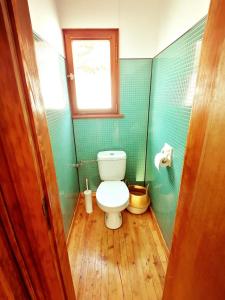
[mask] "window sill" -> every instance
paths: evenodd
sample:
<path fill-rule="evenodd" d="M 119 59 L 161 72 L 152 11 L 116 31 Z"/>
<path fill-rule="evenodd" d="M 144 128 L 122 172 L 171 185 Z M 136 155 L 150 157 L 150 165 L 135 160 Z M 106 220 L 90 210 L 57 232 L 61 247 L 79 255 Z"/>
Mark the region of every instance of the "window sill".
<path fill-rule="evenodd" d="M 84 119 L 91 118 L 89 119 L 97 118 L 95 119 L 104 118 L 122 118 L 125 116 L 122 114 L 116 113 L 118 114 L 85 114 L 73 115 L 72 118 L 75 119 Z"/>

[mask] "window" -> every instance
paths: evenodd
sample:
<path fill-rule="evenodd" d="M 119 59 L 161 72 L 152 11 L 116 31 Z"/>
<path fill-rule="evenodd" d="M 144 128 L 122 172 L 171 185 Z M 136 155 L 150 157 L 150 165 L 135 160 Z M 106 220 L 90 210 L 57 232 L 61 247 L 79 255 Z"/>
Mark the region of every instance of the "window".
<path fill-rule="evenodd" d="M 119 113 L 119 73 L 118 50 L 118 29 L 63 29 L 64 37 L 67 66 L 67 75 L 69 84 L 70 100 L 73 118 L 110 117 L 122 117 Z"/>

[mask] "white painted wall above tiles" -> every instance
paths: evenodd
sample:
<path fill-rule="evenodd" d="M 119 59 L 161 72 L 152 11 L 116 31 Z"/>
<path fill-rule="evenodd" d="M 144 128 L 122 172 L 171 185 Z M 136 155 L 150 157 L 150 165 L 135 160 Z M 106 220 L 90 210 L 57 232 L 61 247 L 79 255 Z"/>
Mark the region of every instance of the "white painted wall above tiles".
<path fill-rule="evenodd" d="M 119 14 L 118 16 L 119 8 L 119 0 L 55 0 L 56 4 L 58 8 L 58 12 L 62 28 L 101 28 L 118 27 L 119 21 Z"/>
<path fill-rule="evenodd" d="M 119 17 L 120 39 L 120 57 L 125 58 L 152 58 L 155 50 L 157 39 L 157 33 L 159 13 L 159 0 L 121 0 L 119 8 Z"/>
<path fill-rule="evenodd" d="M 115 27 L 120 29 L 120 58 L 138 58 L 153 57 L 181 35 L 207 14 L 209 4 L 210 0 L 189 0 L 187 1 L 181 0 L 93 0 L 55 0 L 57 5 L 60 22 L 62 28 L 106 28 Z"/>
<path fill-rule="evenodd" d="M 33 30 L 52 45 L 57 48 L 60 53 L 63 53 L 63 46 L 61 28 L 120 28 L 120 58 L 138 58 L 153 57 L 188 30 L 203 17 L 207 14 L 209 4 L 210 0 L 190 0 L 186 1 L 182 0 L 122 0 L 28 0 L 32 23 Z"/>
<path fill-rule="evenodd" d="M 63 55 L 64 53 L 62 34 L 59 22 L 58 15 L 55 2 L 54 0 L 28 0 L 28 2 L 33 31 L 55 48 L 59 53 Z"/>
<path fill-rule="evenodd" d="M 190 0 L 186 1 L 182 0 L 160 0 L 161 4 L 159 17 L 158 24 L 158 34 L 157 41 L 155 49 L 155 54 L 157 54 L 164 49 L 182 35 L 194 25 L 202 18 L 207 15 L 209 7 L 210 0 Z"/>
<path fill-rule="evenodd" d="M 147 58 L 151 57 L 155 47 L 158 14 L 159 0 L 78 0 L 56 0 L 61 26 L 63 28 L 120 28 L 120 58 Z"/>

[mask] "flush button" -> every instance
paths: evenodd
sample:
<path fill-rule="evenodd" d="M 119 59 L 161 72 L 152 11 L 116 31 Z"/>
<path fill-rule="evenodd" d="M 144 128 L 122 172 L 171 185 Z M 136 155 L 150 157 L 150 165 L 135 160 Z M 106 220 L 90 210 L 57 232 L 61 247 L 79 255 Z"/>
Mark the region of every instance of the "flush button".
<path fill-rule="evenodd" d="M 111 156 L 115 155 L 113 154 L 115 153 L 110 153 Z"/>

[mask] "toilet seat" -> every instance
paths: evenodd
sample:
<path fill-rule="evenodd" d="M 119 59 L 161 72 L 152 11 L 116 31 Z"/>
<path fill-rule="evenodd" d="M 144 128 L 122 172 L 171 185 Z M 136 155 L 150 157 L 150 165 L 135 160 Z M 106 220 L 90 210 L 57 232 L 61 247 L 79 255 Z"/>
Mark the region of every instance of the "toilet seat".
<path fill-rule="evenodd" d="M 98 205 L 106 212 L 111 211 L 121 211 L 127 207 L 129 203 L 129 191 L 125 183 L 121 181 L 103 181 L 99 186 L 96 193 L 96 197 Z"/>

